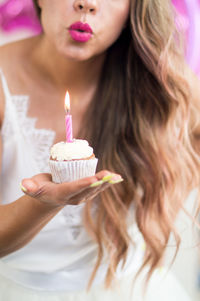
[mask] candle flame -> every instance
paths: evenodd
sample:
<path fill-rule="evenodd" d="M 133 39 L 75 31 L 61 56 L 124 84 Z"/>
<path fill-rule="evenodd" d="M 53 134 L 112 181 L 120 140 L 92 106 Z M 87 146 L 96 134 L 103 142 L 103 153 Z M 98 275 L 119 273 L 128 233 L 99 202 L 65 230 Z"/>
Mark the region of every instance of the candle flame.
<path fill-rule="evenodd" d="M 70 98 L 69 93 L 67 90 L 65 97 L 65 110 L 68 114 L 70 111 Z"/>

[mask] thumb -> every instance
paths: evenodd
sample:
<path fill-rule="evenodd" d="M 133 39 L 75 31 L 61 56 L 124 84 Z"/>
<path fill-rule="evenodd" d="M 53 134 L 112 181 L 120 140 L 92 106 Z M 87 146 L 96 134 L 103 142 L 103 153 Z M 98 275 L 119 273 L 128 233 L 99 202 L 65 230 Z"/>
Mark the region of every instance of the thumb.
<path fill-rule="evenodd" d="M 23 179 L 21 183 L 20 184 L 21 189 L 25 194 L 36 195 L 38 191 L 39 187 L 37 182 L 32 179 Z"/>

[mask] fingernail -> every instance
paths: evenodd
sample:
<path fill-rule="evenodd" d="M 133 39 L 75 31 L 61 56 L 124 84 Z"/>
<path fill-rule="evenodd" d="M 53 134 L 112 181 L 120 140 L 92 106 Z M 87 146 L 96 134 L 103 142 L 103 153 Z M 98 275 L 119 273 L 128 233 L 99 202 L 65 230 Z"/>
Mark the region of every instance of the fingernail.
<path fill-rule="evenodd" d="M 21 184 L 23 183 L 20 183 L 20 187 L 23 192 L 27 192 L 27 189 Z"/>
<path fill-rule="evenodd" d="M 103 184 L 105 182 L 102 180 L 95 182 L 94 183 L 89 186 L 91 187 L 97 187 Z"/>
<path fill-rule="evenodd" d="M 111 180 L 112 179 L 114 175 L 113 174 L 109 174 L 111 175 L 104 176 L 102 179 L 103 182 L 107 182 Z"/>
<path fill-rule="evenodd" d="M 115 184 L 125 181 L 122 179 L 118 179 L 120 180 L 113 180 L 109 181 L 109 184 Z"/>

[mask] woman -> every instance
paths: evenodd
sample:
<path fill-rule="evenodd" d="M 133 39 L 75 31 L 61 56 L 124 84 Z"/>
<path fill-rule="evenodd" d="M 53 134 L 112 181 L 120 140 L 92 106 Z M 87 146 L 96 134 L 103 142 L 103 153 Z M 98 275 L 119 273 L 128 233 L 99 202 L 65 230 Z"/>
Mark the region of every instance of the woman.
<path fill-rule="evenodd" d="M 59 0 L 34 0 L 44 30 L 40 35 L 4 46 L 0 51 L 0 60 L 2 84 L 0 97 L 1 101 L 2 149 L 1 196 L 3 206 L 0 207 L 1 223 L 0 241 L 1 249 L 0 273 L 1 277 L 0 300 L 100 300 L 104 298 L 108 300 L 142 300 L 144 280 L 136 277 L 140 269 L 148 281 L 147 300 L 189 300 L 171 274 L 163 275 L 159 271 L 170 233 L 174 233 L 178 244 L 178 237 L 174 227 L 175 218 L 190 190 L 199 183 L 199 157 L 195 148 L 195 130 L 198 134 L 190 92 L 184 69 L 184 61 L 180 50 L 179 39 L 174 27 L 172 8 L 168 0 Z M 98 172 L 95 176 L 70 183 L 54 184 L 48 172 L 49 147 L 54 143 L 65 139 L 63 98 L 67 89 L 71 93 L 74 137 L 88 140 L 94 148 L 94 153 L 99 159 Z M 132 281 L 135 277 L 139 280 L 131 296 Z M 22 180 L 23 195 L 17 185 Z M 96 187 L 90 187 L 94 182 Z M 77 205 L 84 199 L 84 203 Z M 143 238 L 146 245 L 144 249 Z"/>

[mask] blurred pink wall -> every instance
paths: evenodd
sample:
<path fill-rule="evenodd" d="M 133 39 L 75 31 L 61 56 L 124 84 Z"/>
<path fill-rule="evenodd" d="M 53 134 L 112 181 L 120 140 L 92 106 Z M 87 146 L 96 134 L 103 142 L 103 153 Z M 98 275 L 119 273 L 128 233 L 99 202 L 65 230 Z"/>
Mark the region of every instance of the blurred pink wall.
<path fill-rule="evenodd" d="M 182 29 L 185 33 L 187 38 L 186 53 L 186 58 L 188 62 L 191 67 L 200 78 L 200 0 L 172 0 L 173 3 L 177 9 L 178 13 L 179 13 L 177 22 L 179 27 L 182 27 Z"/>

